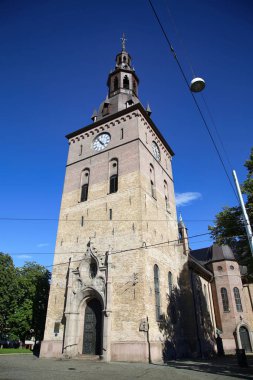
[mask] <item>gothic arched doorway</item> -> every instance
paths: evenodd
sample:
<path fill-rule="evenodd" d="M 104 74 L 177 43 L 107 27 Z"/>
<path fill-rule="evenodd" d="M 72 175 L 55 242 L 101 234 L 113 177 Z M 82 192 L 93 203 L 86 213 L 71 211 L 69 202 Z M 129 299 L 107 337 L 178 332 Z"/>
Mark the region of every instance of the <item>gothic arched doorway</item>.
<path fill-rule="evenodd" d="M 241 343 L 242 348 L 245 349 L 246 352 L 252 352 L 252 349 L 250 341 L 249 333 L 246 327 L 245 326 L 241 326 L 239 330 L 240 337 Z"/>
<path fill-rule="evenodd" d="M 101 355 L 102 347 L 102 308 L 101 303 L 95 298 L 87 302 L 85 310 L 84 322 L 83 345 L 83 354 L 97 355 Z"/>

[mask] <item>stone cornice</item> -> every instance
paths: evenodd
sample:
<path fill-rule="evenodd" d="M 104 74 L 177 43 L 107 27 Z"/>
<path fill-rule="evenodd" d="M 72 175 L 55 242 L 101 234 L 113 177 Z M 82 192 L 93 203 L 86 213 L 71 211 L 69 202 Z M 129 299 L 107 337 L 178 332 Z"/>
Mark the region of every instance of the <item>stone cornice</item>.
<path fill-rule="evenodd" d="M 93 136 L 95 132 L 98 133 L 108 129 L 112 126 L 119 124 L 123 121 L 127 121 L 127 118 L 132 118 L 130 113 L 134 116 L 140 116 L 144 119 L 148 126 L 150 126 L 160 140 L 159 144 L 162 148 L 161 142 L 171 155 L 171 156 L 175 156 L 173 151 L 161 133 L 140 103 L 134 105 L 123 110 L 108 116 L 84 127 L 65 136 L 69 140 L 70 144 L 85 138 L 85 136 L 88 137 L 90 132 Z M 140 114 L 137 112 L 140 111 Z"/>

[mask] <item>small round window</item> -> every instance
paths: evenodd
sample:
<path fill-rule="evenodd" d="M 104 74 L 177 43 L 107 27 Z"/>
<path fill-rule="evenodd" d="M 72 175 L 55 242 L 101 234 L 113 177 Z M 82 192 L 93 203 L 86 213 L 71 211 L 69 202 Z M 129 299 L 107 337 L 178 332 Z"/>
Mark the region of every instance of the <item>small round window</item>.
<path fill-rule="evenodd" d="M 234 266 L 232 264 L 230 267 L 231 270 L 234 270 Z"/>
<path fill-rule="evenodd" d="M 222 266 L 219 266 L 217 267 L 218 271 L 222 271 L 223 270 Z"/>

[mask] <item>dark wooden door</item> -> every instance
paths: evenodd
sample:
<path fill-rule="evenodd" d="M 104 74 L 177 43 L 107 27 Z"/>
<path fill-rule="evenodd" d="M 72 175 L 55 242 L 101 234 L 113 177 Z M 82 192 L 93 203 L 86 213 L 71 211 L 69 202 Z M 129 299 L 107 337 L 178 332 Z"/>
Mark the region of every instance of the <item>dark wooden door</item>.
<path fill-rule="evenodd" d="M 247 328 L 243 326 L 241 326 L 239 331 L 240 335 L 240 336 L 242 347 L 247 352 L 252 352 L 252 350 L 249 335 Z"/>
<path fill-rule="evenodd" d="M 102 331 L 101 320 L 102 322 L 101 313 L 102 309 L 99 300 L 93 299 L 87 303 L 85 311 L 84 325 L 83 348 L 83 354 L 97 355 L 101 355 L 101 337 Z"/>

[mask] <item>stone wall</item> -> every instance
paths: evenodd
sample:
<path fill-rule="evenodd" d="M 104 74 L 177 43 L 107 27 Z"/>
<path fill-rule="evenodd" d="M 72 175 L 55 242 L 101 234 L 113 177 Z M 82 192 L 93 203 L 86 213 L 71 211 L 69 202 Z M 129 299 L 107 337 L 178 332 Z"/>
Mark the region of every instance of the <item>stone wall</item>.
<path fill-rule="evenodd" d="M 149 351 L 153 360 L 161 360 L 163 347 L 166 337 L 156 318 L 154 286 L 154 264 L 158 265 L 160 270 L 160 288 L 161 312 L 165 317 L 170 300 L 168 294 L 168 272 L 173 273 L 173 288 L 178 288 L 178 280 L 187 261 L 187 256 L 178 240 L 178 232 L 171 164 L 171 156 L 139 111 L 130 112 L 126 116 L 82 134 L 70 140 L 70 144 L 56 244 L 52 282 L 49 300 L 43 352 L 43 356 L 59 356 L 64 344 L 64 332 L 69 261 L 71 269 L 78 267 L 83 259 L 89 241 L 95 249 L 99 257 L 110 251 L 111 257 L 111 306 L 110 339 L 112 360 L 127 360 L 148 361 Z M 118 192 L 109 195 L 109 171 L 110 159 L 118 159 Z M 92 143 L 97 134 L 105 131 L 111 135 L 111 141 L 105 149 L 99 152 L 93 152 Z M 80 188 L 83 169 L 89 169 L 89 179 L 88 200 L 80 203 Z M 150 187 L 150 163 L 154 167 L 156 198 L 152 197 Z M 154 160 L 152 149 L 152 140 L 158 145 L 161 153 L 161 162 Z M 149 338 L 146 331 L 140 331 L 141 321 L 148 317 L 149 324 Z M 84 318 L 84 308 L 80 308 L 76 322 L 80 325 Z M 168 185 L 168 208 L 165 203 L 164 180 Z M 82 347 L 80 333 L 73 341 L 74 346 Z M 61 322 L 60 333 L 54 334 L 54 322 Z M 45 351 L 51 347 L 50 355 Z M 79 348 L 72 352 L 80 352 Z"/>

